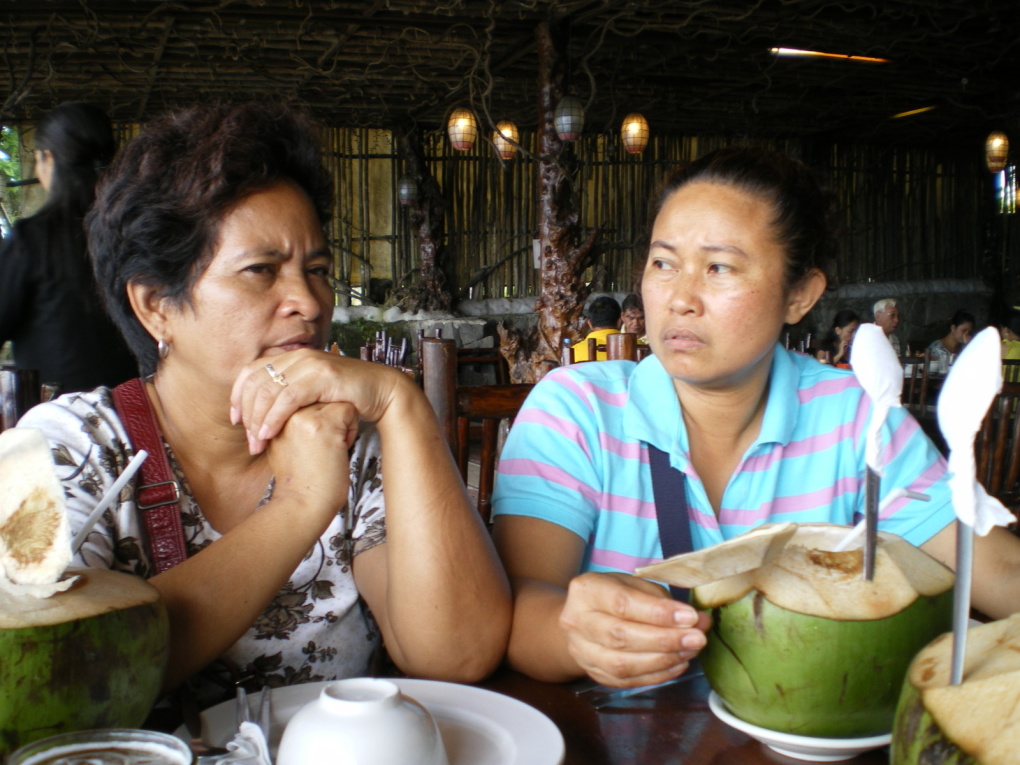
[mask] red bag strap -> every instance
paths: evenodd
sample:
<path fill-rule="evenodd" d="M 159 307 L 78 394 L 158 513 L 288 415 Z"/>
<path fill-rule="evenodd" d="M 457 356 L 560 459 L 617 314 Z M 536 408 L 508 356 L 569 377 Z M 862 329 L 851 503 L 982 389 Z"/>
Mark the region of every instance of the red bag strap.
<path fill-rule="evenodd" d="M 157 574 L 183 562 L 187 557 L 179 503 L 181 496 L 180 484 L 173 477 L 156 418 L 147 394 L 145 383 L 141 378 L 134 378 L 119 385 L 112 390 L 115 407 L 136 451 L 144 449 L 149 455 L 139 468 L 140 479 L 136 488 L 136 504 L 141 513 L 148 537 L 150 558 Z"/>

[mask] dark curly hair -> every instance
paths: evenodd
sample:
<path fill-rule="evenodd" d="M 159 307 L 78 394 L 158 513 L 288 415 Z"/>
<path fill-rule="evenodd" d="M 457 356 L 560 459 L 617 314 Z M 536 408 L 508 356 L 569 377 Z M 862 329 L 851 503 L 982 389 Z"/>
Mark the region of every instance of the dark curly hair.
<path fill-rule="evenodd" d="M 787 287 L 796 284 L 815 268 L 826 275 L 834 252 L 834 205 L 832 195 L 823 188 L 813 172 L 801 162 L 778 152 L 762 148 L 732 147 L 717 150 L 681 168 L 668 177 L 662 187 L 653 211 L 653 220 L 672 194 L 687 184 L 697 181 L 723 183 L 743 190 L 770 203 L 775 211 L 772 223 L 777 233 L 777 240 L 785 250 L 787 258 Z"/>
<path fill-rule="evenodd" d="M 99 184 L 95 202 L 86 222 L 92 264 L 106 307 L 136 357 L 143 377 L 154 374 L 158 360 L 157 345 L 135 316 L 128 299 L 127 285 L 133 282 L 157 288 L 159 295 L 180 307 L 189 304 L 192 288 L 212 258 L 222 218 L 243 199 L 282 180 L 292 181 L 308 195 L 323 225 L 331 210 L 332 182 L 321 161 L 318 138 L 309 116 L 278 103 L 246 103 L 233 105 L 220 104 L 192 107 L 156 118 L 118 154 Z"/>

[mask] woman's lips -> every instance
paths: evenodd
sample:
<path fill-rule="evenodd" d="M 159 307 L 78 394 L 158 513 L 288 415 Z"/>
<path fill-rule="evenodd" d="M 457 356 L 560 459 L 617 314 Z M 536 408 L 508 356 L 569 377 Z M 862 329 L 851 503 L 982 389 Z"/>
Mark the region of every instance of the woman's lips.
<path fill-rule="evenodd" d="M 686 351 L 698 349 L 705 345 L 704 341 L 697 335 L 689 330 L 674 329 L 666 332 L 665 339 L 665 344 L 668 349 L 676 351 Z"/>

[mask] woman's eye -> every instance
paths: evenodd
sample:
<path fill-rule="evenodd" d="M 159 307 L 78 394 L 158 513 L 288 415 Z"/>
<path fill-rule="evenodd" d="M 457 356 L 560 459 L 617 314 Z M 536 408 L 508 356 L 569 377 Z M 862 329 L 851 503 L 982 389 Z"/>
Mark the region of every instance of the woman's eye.
<path fill-rule="evenodd" d="M 733 270 L 732 267 L 726 264 L 718 263 L 714 263 L 709 266 L 708 272 L 718 274 L 728 273 Z"/>
<path fill-rule="evenodd" d="M 245 268 L 246 271 L 257 274 L 271 274 L 275 272 L 275 268 L 274 265 L 266 263 L 256 263 L 250 265 Z"/>
<path fill-rule="evenodd" d="M 327 278 L 330 274 L 330 268 L 326 265 L 319 265 L 317 266 L 312 266 L 307 269 L 308 274 L 321 278 Z"/>
<path fill-rule="evenodd" d="M 668 262 L 662 259 L 653 258 L 651 262 L 652 269 L 655 270 L 665 271 L 666 270 L 672 270 L 672 265 Z"/>

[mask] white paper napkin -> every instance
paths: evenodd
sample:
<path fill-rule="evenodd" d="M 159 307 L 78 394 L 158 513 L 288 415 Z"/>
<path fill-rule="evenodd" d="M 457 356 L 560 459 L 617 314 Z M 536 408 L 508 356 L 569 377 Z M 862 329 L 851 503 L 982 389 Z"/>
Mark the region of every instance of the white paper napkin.
<path fill-rule="evenodd" d="M 226 746 L 228 753 L 219 759 L 218 763 L 231 763 L 251 765 L 272 765 L 266 740 L 260 727 L 252 722 L 242 722 L 234 737 Z"/>
<path fill-rule="evenodd" d="M 874 324 L 867 323 L 860 325 L 854 339 L 852 368 L 862 387 L 873 402 L 875 408 L 866 434 L 865 459 L 868 466 L 879 476 L 884 476 L 884 466 L 881 460 L 880 431 L 886 420 L 890 409 L 901 407 L 900 397 L 903 385 L 904 374 L 900 361 L 882 329 Z"/>
<path fill-rule="evenodd" d="M 937 417 L 940 429 L 948 447 L 949 485 L 957 518 L 973 528 L 978 535 L 984 536 L 996 525 L 1006 526 L 1014 520 L 1014 516 L 997 499 L 989 496 L 977 481 L 974 448 L 975 437 L 995 397 L 1002 387 L 1001 339 L 997 330 L 990 326 L 973 338 L 959 355 L 944 383 L 937 404 Z"/>

